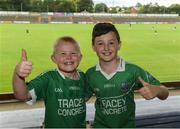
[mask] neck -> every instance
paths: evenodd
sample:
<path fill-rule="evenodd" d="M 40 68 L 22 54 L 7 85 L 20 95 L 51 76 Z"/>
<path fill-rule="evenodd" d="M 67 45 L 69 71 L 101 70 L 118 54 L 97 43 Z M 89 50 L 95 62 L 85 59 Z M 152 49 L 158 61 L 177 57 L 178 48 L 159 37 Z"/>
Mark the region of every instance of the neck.
<path fill-rule="evenodd" d="M 79 76 L 77 71 L 76 70 L 72 72 L 68 72 L 60 71 L 64 74 L 63 75 L 73 80 L 79 80 Z"/>
<path fill-rule="evenodd" d="M 110 62 L 106 62 L 100 61 L 100 66 L 103 71 L 108 74 L 110 74 L 116 71 L 119 64 L 119 58 L 116 59 Z"/>

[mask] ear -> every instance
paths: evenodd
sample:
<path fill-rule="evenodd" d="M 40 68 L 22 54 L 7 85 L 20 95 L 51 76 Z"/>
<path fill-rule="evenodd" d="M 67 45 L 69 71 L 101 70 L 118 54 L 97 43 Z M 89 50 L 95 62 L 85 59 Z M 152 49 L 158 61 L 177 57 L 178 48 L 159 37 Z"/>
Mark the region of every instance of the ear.
<path fill-rule="evenodd" d="M 121 46 L 121 42 L 119 42 L 118 46 L 118 50 L 120 50 Z"/>
<path fill-rule="evenodd" d="M 92 45 L 92 48 L 95 53 L 96 51 L 94 45 Z"/>
<path fill-rule="evenodd" d="M 83 56 L 84 55 L 80 54 L 80 62 L 81 60 Z"/>
<path fill-rule="evenodd" d="M 56 65 L 56 57 L 55 59 L 54 55 L 51 55 L 51 59 Z"/>

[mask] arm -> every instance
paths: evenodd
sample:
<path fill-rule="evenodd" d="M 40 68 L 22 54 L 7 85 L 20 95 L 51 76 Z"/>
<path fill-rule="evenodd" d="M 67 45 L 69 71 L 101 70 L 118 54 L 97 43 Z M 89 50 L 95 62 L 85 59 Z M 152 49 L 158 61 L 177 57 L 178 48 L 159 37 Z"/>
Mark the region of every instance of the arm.
<path fill-rule="evenodd" d="M 21 100 L 25 100 L 29 98 L 31 98 L 31 96 L 28 91 L 25 81 L 25 78 L 31 73 L 32 69 L 32 63 L 29 61 L 27 61 L 26 52 L 23 48 L 22 52 L 21 61 L 16 65 L 13 75 L 13 82 L 12 80 L 14 94 L 16 98 Z"/>
<path fill-rule="evenodd" d="M 169 95 L 168 89 L 164 86 L 163 85 L 157 86 L 152 85 L 146 82 L 141 78 L 139 78 L 139 80 L 143 86 L 143 87 L 138 90 L 138 91 L 144 98 L 148 100 L 152 99 L 156 97 L 160 99 L 161 100 L 165 100 Z"/>

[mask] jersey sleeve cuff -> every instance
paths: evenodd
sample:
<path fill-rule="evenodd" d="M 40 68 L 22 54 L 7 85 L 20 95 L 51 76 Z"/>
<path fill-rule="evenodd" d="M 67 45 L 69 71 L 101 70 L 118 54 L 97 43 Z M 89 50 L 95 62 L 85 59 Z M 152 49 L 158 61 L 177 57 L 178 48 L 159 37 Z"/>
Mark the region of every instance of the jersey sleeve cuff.
<path fill-rule="evenodd" d="M 29 91 L 30 95 L 31 95 L 31 99 L 25 102 L 29 105 L 32 105 L 36 103 L 37 97 L 35 93 L 35 90 L 33 89 Z"/>

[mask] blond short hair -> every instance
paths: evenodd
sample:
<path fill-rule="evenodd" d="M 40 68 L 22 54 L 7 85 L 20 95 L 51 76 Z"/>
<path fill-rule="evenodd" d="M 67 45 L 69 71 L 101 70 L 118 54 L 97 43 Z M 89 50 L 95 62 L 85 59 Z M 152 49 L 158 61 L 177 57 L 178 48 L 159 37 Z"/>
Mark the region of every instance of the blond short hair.
<path fill-rule="evenodd" d="M 64 37 L 59 37 L 55 42 L 53 48 L 53 54 L 54 54 L 58 45 L 62 42 L 68 42 L 74 44 L 77 48 L 77 49 L 80 53 L 81 55 L 81 52 L 79 44 L 75 39 L 69 36 L 62 36 Z"/>

